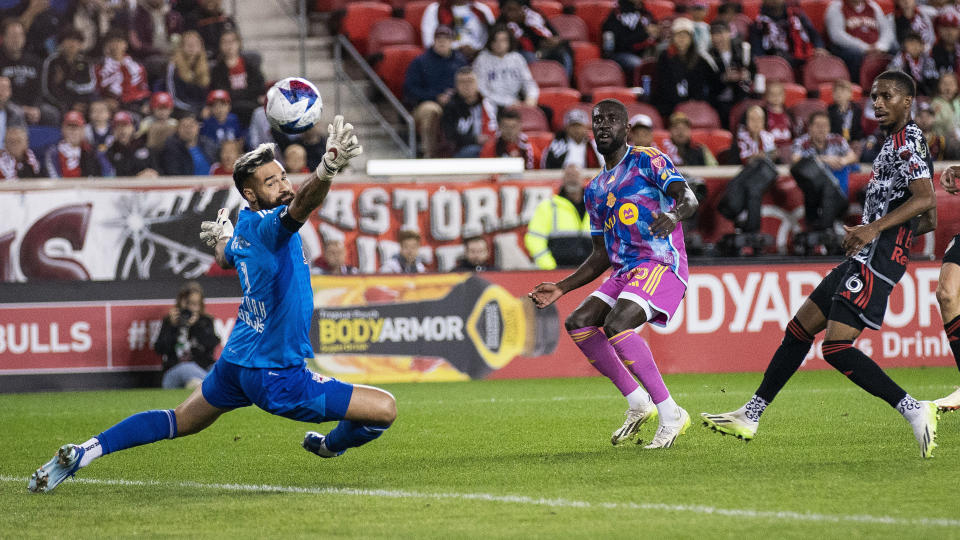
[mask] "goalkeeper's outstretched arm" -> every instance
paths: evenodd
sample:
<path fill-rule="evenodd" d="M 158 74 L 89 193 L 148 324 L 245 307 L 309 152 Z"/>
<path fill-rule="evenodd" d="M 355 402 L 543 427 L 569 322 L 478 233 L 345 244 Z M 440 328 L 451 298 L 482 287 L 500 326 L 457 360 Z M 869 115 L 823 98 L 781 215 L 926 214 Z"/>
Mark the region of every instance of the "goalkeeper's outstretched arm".
<path fill-rule="evenodd" d="M 301 223 L 305 223 L 312 212 L 322 204 L 329 190 L 333 177 L 348 164 L 350 160 L 362 154 L 362 148 L 353 132 L 353 126 L 348 123 L 344 124 L 343 116 L 337 115 L 333 124 L 328 125 L 328 135 L 325 152 L 318 167 L 300 187 L 289 206 L 288 210 L 290 217 Z"/>

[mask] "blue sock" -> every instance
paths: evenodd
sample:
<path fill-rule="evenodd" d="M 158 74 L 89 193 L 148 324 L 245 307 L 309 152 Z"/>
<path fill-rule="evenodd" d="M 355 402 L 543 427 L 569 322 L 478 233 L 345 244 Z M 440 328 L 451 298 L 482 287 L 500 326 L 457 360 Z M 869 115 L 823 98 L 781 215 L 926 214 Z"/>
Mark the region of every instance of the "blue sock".
<path fill-rule="evenodd" d="M 102 447 L 104 455 L 121 450 L 155 442 L 160 440 L 177 437 L 176 419 L 173 410 L 152 410 L 138 413 L 127 418 L 96 436 Z"/>
<path fill-rule="evenodd" d="M 360 446 L 369 442 L 379 437 L 389 426 L 379 426 L 365 425 L 349 420 L 341 420 L 335 428 L 326 436 L 325 445 L 330 451 L 338 453 L 342 452 L 349 448 Z"/>

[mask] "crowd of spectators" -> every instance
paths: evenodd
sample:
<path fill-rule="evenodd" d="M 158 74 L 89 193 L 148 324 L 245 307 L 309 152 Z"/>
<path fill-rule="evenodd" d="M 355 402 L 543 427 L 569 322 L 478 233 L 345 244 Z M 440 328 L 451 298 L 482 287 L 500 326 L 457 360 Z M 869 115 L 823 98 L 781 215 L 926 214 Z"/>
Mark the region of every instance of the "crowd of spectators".
<path fill-rule="evenodd" d="M 296 172 L 318 165 L 325 137 L 319 129 L 295 138 L 271 131 L 262 108 L 266 87 L 259 54 L 244 51 L 237 24 L 223 9 L 222 0 L 10 0 L 0 5 L 0 178 L 137 176 L 180 175 L 230 175 L 233 162 L 244 150 L 263 142 L 276 141 L 294 161 Z"/>

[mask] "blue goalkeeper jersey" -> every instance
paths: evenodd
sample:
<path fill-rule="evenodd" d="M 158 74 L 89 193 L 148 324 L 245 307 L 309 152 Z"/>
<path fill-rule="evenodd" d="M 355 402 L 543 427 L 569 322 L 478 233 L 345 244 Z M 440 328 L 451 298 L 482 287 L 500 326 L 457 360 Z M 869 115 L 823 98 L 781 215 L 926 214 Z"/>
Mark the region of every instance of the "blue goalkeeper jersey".
<path fill-rule="evenodd" d="M 246 208 L 240 212 L 234 233 L 225 250 L 225 257 L 237 270 L 243 294 L 235 325 L 219 359 L 242 366 L 257 368 L 281 368 L 304 365 L 305 358 L 314 356 L 309 336 L 309 327 L 313 310 L 313 300 L 308 263 L 304 255 L 300 235 L 288 229 L 282 222 L 287 212 L 287 206 L 280 206 L 273 209 L 255 212 Z"/>

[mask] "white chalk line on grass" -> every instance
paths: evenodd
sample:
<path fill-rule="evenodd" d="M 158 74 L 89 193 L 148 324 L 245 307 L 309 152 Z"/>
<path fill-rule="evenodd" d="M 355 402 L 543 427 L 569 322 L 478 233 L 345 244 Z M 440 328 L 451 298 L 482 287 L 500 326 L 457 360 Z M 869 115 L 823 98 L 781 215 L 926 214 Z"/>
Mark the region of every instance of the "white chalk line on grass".
<path fill-rule="evenodd" d="M 390 499 L 416 499 L 477 501 L 558 508 L 656 511 L 766 520 L 787 520 L 818 523 L 850 523 L 923 527 L 960 527 L 960 519 L 919 517 L 915 518 L 903 518 L 862 514 L 847 515 L 804 512 L 785 510 L 764 510 L 725 508 L 701 505 L 625 502 L 595 502 L 557 498 L 542 498 L 519 495 L 500 495 L 485 493 L 468 493 L 448 492 L 432 493 L 403 490 L 285 486 L 257 484 L 139 481 L 116 479 L 76 479 L 72 482 L 93 485 L 131 487 L 156 487 L 235 492 L 287 493 L 294 494 L 349 496 Z M 0 482 L 26 484 L 29 479 L 0 475 Z"/>

